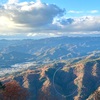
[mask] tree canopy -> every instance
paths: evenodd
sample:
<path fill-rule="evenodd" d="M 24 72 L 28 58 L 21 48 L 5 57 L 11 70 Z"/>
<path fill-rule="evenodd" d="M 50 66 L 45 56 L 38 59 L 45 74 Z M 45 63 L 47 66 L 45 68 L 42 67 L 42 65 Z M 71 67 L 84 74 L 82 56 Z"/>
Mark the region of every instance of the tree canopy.
<path fill-rule="evenodd" d="M 2 99 L 0 99 L 1 100 L 27 100 L 28 96 L 28 94 L 27 90 L 21 87 L 18 82 L 14 81 L 9 81 L 11 82 L 8 82 L 3 85 L 2 84 L 0 81 L 0 86 L 2 90 L 2 85 L 4 87 L 5 85 L 4 91 L 3 89 L 0 96 L 2 96 L 0 98 L 4 98 Z"/>

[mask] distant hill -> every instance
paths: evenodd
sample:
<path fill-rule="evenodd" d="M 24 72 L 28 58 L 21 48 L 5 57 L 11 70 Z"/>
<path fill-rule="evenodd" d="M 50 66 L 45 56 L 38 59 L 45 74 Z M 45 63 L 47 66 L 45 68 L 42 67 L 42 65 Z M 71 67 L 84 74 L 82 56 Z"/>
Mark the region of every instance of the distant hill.
<path fill-rule="evenodd" d="M 30 62 L 34 61 L 44 63 L 46 62 L 47 63 L 50 61 L 63 60 L 70 59 L 78 57 L 86 56 L 92 54 L 94 55 L 95 54 L 99 52 L 100 52 L 100 37 L 56 37 L 54 38 L 50 38 L 35 40 L 30 39 L 24 40 L 0 40 L 0 67 L 7 67 L 17 63 Z"/>

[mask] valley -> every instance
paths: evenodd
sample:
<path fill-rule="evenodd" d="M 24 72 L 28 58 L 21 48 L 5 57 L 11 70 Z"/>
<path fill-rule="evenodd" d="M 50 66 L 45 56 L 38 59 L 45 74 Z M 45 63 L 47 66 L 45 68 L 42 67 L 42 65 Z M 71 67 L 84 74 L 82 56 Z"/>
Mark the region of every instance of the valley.
<path fill-rule="evenodd" d="M 0 81 L 3 83 L 13 80 L 15 80 L 20 83 L 20 85 L 28 90 L 30 94 L 29 100 L 93 100 L 100 86 L 100 38 L 96 37 L 57 37 L 55 38 L 51 38 L 36 40 L 0 40 Z"/>

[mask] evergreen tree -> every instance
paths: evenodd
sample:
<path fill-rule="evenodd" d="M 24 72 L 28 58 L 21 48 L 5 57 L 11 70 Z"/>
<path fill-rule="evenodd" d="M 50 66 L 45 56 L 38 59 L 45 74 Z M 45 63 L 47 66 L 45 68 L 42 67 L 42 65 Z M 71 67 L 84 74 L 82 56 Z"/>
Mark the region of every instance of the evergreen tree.
<path fill-rule="evenodd" d="M 0 81 L 0 89 L 4 89 L 3 90 L 5 89 L 5 85 L 3 85 Z"/>

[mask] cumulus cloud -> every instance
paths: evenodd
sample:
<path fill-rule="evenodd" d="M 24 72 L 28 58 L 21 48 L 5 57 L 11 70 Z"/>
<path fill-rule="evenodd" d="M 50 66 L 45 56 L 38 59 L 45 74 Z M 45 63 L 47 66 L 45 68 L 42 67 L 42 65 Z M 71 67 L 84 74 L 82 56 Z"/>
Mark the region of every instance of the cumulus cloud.
<path fill-rule="evenodd" d="M 61 26 L 62 26 L 62 30 L 64 31 L 71 32 L 87 32 L 100 31 L 100 17 L 86 16 L 78 18 L 63 19 L 60 20 L 56 23 L 54 24 L 57 24 Z"/>
<path fill-rule="evenodd" d="M 35 37 L 38 36 L 42 36 L 46 37 L 50 36 L 51 37 L 65 35 L 69 33 L 82 33 L 82 34 L 86 32 L 91 33 L 95 33 L 100 31 L 100 27 L 99 29 L 100 23 L 100 17 L 87 16 L 75 18 L 69 18 L 64 15 L 65 13 L 65 9 L 62 9 L 57 6 L 58 5 L 42 3 L 40 0 L 38 0 L 35 2 L 20 2 L 19 4 L 18 0 L 9 0 L 8 3 L 5 4 L 0 6 L 0 35 L 4 35 L 4 36 L 8 35 L 9 36 L 14 35 L 31 37 L 31 36 Z M 70 11 L 66 13 L 78 13 L 76 14 L 82 13 L 82 11 L 78 11 L 70 10 Z M 98 11 L 94 10 L 91 10 L 91 13 L 95 13 Z"/>
<path fill-rule="evenodd" d="M 28 30 L 35 32 L 33 31 L 45 29 L 45 27 L 50 25 L 51 23 L 52 25 L 52 22 L 54 18 L 54 17 L 61 16 L 64 12 L 64 10 L 59 8 L 59 7 L 53 4 L 48 4 L 42 3 L 38 0 L 35 4 L 35 2 L 30 2 L 14 3 L 16 0 L 9 0 L 10 4 L 6 4 L 2 6 L 1 5 L 0 12 L 1 12 L 0 15 L 0 23 L 1 21 L 0 26 L 1 26 L 0 31 L 3 33 L 7 32 L 6 31 L 14 33 L 16 32 L 17 33 L 21 32 L 22 33 L 30 31 Z"/>

